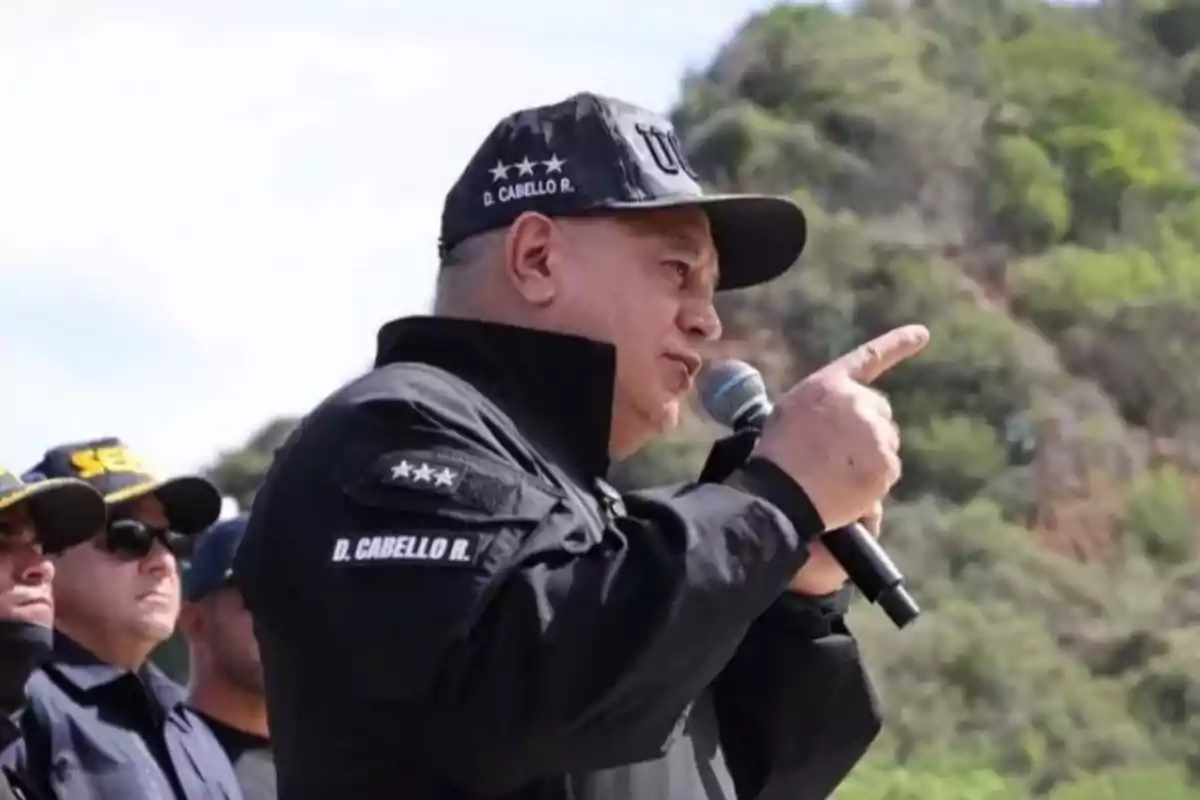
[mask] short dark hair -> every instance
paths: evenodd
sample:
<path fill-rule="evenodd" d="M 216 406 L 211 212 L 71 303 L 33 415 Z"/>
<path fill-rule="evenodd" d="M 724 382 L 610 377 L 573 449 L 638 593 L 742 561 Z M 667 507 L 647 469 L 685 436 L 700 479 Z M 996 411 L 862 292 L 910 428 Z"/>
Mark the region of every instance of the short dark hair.
<path fill-rule="evenodd" d="M 470 236 L 457 243 L 443 254 L 440 261 L 439 269 L 447 269 L 471 265 L 479 262 L 491 243 L 492 236 L 487 232 Z"/>

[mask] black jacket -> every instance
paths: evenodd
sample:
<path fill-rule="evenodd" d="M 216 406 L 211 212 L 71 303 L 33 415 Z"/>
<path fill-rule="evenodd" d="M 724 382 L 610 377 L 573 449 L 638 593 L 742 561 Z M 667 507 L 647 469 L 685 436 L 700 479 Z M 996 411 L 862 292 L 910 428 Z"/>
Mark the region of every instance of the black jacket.
<path fill-rule="evenodd" d="M 611 346 L 577 338 L 474 322 L 410 317 L 383 327 L 376 369 L 339 390 L 308 416 L 282 449 L 257 498 L 234 569 L 254 616 L 265 669 L 281 800 L 328 797 L 546 800 L 826 798 L 880 730 L 877 702 L 838 607 L 785 593 L 823 525 L 803 492 L 772 464 L 753 460 L 722 483 L 694 484 L 622 496 L 605 482 L 616 353 Z"/>
<path fill-rule="evenodd" d="M 34 792 L 25 774 L 14 766 L 8 757 L 22 744 L 22 734 L 18 719 L 27 702 L 26 685 L 30 676 L 51 651 L 52 635 L 50 629 L 28 623 L 5 619 L 0 621 L 0 800 L 33 800 L 41 796 Z"/>

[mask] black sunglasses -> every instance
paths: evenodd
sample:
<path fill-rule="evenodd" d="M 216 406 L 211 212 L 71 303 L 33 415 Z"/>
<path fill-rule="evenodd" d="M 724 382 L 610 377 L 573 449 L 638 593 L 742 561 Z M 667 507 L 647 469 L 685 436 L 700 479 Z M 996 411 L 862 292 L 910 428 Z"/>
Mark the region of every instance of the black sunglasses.
<path fill-rule="evenodd" d="M 151 551 L 156 540 L 161 542 L 178 559 L 186 558 L 190 553 L 191 538 L 165 528 L 157 528 L 135 519 L 118 519 L 110 523 L 100 541 L 101 547 L 107 552 L 124 560 L 138 560 L 147 556 Z"/>

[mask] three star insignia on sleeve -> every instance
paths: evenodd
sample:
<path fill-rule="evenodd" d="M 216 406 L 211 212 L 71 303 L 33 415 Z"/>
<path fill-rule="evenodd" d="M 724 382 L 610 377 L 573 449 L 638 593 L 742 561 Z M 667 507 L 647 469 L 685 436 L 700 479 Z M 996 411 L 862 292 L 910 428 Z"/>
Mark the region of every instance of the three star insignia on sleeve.
<path fill-rule="evenodd" d="M 432 459 L 419 458 L 398 454 L 386 464 L 387 473 L 383 479 L 388 483 L 418 490 L 431 491 L 446 494 L 453 494 L 460 484 L 466 469 L 460 466 Z"/>

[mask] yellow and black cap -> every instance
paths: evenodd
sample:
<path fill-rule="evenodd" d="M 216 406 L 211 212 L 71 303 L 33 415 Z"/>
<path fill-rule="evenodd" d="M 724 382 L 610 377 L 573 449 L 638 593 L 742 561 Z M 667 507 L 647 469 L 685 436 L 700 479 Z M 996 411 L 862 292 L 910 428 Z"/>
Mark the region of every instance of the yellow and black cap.
<path fill-rule="evenodd" d="M 34 483 L 27 483 L 0 465 L 0 512 L 22 504 L 28 509 L 38 536 L 45 552 L 55 553 L 87 540 L 103 529 L 106 521 L 106 507 L 100 494 L 88 484 L 72 478 L 45 479 Z"/>
<path fill-rule="evenodd" d="M 163 506 L 172 531 L 186 535 L 200 533 L 219 519 L 222 503 L 220 493 L 214 485 L 203 477 L 191 475 L 163 479 L 154 475 L 140 456 L 115 436 L 93 440 L 60 445 L 47 451 L 41 462 L 30 470 L 25 477 L 27 481 L 37 478 L 73 478 L 87 483 L 99 493 L 109 507 L 150 495 L 155 496 Z"/>

